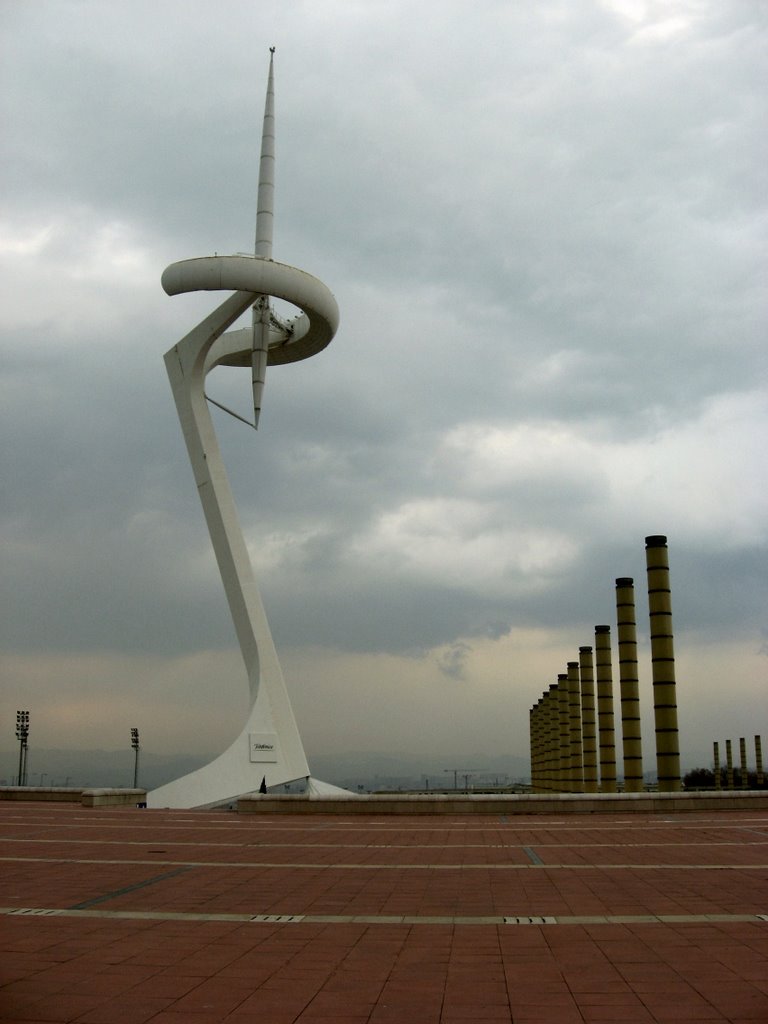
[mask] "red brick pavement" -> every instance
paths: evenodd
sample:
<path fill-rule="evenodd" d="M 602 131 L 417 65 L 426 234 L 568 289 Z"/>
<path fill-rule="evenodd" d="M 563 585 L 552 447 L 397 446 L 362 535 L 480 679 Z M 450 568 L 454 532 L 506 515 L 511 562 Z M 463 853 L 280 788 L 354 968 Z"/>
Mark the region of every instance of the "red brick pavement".
<path fill-rule="evenodd" d="M 0 1021 L 96 1024 L 213 1024 L 220 1021 L 269 1024 L 423 1024 L 512 1021 L 516 1024 L 768 1022 L 768 813 L 731 811 L 669 817 L 589 816 L 301 817 L 266 818 L 221 812 L 84 809 L 74 805 L 0 804 Z"/>

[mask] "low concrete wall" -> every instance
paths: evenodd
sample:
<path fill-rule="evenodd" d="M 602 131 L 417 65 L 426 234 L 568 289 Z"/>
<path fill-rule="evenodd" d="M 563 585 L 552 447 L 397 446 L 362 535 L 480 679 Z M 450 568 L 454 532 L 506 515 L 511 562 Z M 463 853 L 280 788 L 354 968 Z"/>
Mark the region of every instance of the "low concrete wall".
<path fill-rule="evenodd" d="M 80 803 L 83 790 L 79 787 L 25 787 L 12 786 L 10 787 L 0 787 L 0 800 L 21 801 L 69 802 Z"/>
<path fill-rule="evenodd" d="M 83 790 L 81 802 L 83 807 L 122 806 L 136 806 L 140 804 L 146 806 L 147 791 L 142 789 L 108 789 L 93 789 Z"/>
<path fill-rule="evenodd" d="M 768 791 L 715 791 L 690 793 L 572 794 L 553 795 L 537 794 L 513 795 L 508 794 L 428 795 L 351 795 L 347 798 L 334 796 L 270 795 L 251 794 L 236 801 L 238 813 L 277 814 L 407 815 L 480 814 L 507 815 L 621 813 L 663 814 L 715 810 L 768 810 Z"/>
<path fill-rule="evenodd" d="M 87 789 L 72 787 L 0 787 L 0 800 L 32 802 L 75 803 L 85 807 L 116 806 L 135 806 L 146 803 L 146 789 Z"/>

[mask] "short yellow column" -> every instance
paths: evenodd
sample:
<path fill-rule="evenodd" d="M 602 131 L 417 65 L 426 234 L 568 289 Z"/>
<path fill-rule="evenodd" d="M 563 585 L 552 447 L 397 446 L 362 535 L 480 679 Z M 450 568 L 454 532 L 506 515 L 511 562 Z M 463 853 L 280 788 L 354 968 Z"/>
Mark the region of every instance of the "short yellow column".
<path fill-rule="evenodd" d="M 546 791 L 547 787 L 547 745 L 546 694 L 543 694 L 537 704 L 537 709 L 536 713 L 537 721 L 538 776 L 538 787 L 541 792 Z"/>
<path fill-rule="evenodd" d="M 539 792 L 539 757 L 538 736 L 539 720 L 537 714 L 538 704 L 532 707 L 529 712 L 529 733 L 531 788 L 535 792 Z"/>
<path fill-rule="evenodd" d="M 547 735 L 545 694 L 539 700 L 536 707 L 536 714 L 537 724 L 536 728 L 538 773 L 538 787 L 539 791 L 545 791 L 547 787 L 547 766 L 546 761 L 547 753 L 546 749 Z"/>
<path fill-rule="evenodd" d="M 720 766 L 719 743 L 714 740 L 713 747 L 714 781 L 715 790 L 721 790 L 721 771 Z"/>
<path fill-rule="evenodd" d="M 581 701 L 582 747 L 583 779 L 583 789 L 585 793 L 598 793 L 598 768 L 596 722 L 595 693 L 593 655 L 592 646 L 580 646 L 579 651 L 579 669 Z"/>
<path fill-rule="evenodd" d="M 547 773 L 548 783 L 547 787 L 550 792 L 559 792 L 559 712 L 557 688 L 557 684 L 550 684 L 546 695 L 547 707 L 547 748 L 548 752 L 547 757 L 548 768 Z"/>
<path fill-rule="evenodd" d="M 549 787 L 549 750 L 548 693 L 544 692 L 537 704 L 536 716 L 538 721 L 537 730 L 538 768 L 538 790 L 545 793 Z"/>
<path fill-rule="evenodd" d="M 616 792 L 616 757 L 612 679 L 612 668 L 610 634 L 610 625 L 596 625 L 595 630 L 595 663 L 597 698 L 597 711 L 599 746 L 600 780 L 600 792 Z"/>
<path fill-rule="evenodd" d="M 566 674 L 558 674 L 558 699 L 560 736 L 559 740 L 560 786 L 560 792 L 572 792 L 571 760 L 570 747 L 570 723 L 568 682 Z"/>
<path fill-rule="evenodd" d="M 578 662 L 567 662 L 567 682 L 569 697 L 570 753 L 570 763 L 572 792 L 578 793 L 582 791 L 583 783 L 582 739 L 581 720 L 581 707 L 579 687 L 579 667 Z"/>
<path fill-rule="evenodd" d="M 633 578 L 616 578 L 617 631 L 620 685 L 624 784 L 624 792 L 641 792 L 644 788 L 637 648 L 634 589 Z"/>
<path fill-rule="evenodd" d="M 755 735 L 754 739 L 756 768 L 756 784 L 758 788 L 762 788 L 764 785 L 764 778 L 762 754 L 761 738 L 760 735 Z"/>
<path fill-rule="evenodd" d="M 740 740 L 740 761 L 741 789 L 749 789 L 748 770 L 747 757 L 746 738 L 742 737 Z"/>

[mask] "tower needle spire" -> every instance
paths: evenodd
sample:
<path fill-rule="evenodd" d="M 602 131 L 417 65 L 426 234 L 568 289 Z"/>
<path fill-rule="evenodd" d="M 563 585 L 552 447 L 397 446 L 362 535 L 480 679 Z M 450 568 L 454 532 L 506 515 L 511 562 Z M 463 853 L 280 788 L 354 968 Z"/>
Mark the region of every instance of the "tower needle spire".
<path fill-rule="evenodd" d="M 272 258 L 274 211 L 275 134 L 274 97 L 274 47 L 271 47 L 266 97 L 263 122 L 258 186 L 255 252 L 256 257 Z"/>
<path fill-rule="evenodd" d="M 254 255 L 258 258 L 272 259 L 274 215 L 275 128 L 274 105 L 274 47 L 270 47 L 270 58 L 263 123 L 257 198 L 256 234 Z M 251 361 L 254 414 L 254 427 L 258 428 L 268 357 L 271 310 L 268 296 L 260 296 L 253 308 L 252 320 L 253 336 Z"/>

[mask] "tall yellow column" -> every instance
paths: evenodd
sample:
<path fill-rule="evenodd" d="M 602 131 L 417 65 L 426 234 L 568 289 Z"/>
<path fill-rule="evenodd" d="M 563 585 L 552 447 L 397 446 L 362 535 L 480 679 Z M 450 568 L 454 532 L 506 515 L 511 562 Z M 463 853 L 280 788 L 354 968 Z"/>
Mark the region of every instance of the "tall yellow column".
<path fill-rule="evenodd" d="M 558 674 L 558 699 L 560 734 L 559 746 L 560 754 L 560 792 L 572 792 L 571 758 L 570 749 L 570 726 L 569 693 L 567 677 L 565 674 Z"/>
<path fill-rule="evenodd" d="M 548 718 L 548 791 L 553 792 L 559 791 L 560 787 L 559 742 L 559 713 L 557 684 L 550 684 L 547 696 Z"/>
<path fill-rule="evenodd" d="M 534 729 L 537 752 L 537 787 L 540 792 L 546 788 L 545 742 L 545 720 L 544 722 L 545 710 L 542 696 L 537 703 L 535 711 L 535 725 Z"/>
<path fill-rule="evenodd" d="M 538 732 L 537 705 L 534 705 L 529 711 L 529 733 L 531 788 L 533 792 L 539 792 Z"/>
<path fill-rule="evenodd" d="M 624 783 L 624 792 L 642 792 L 644 788 L 638 670 L 634 588 L 633 578 L 616 578 L 617 631 L 620 687 Z"/>
<path fill-rule="evenodd" d="M 570 746 L 570 760 L 572 791 L 576 793 L 582 792 L 583 784 L 582 740 L 581 719 L 581 707 L 579 685 L 579 667 L 578 662 L 567 662 L 567 682 L 569 698 Z"/>
<path fill-rule="evenodd" d="M 547 739 L 546 732 L 547 727 L 546 716 L 545 696 L 543 694 L 536 706 L 536 726 L 537 758 L 538 770 L 537 775 L 539 791 L 545 791 L 547 787 L 546 743 Z"/>
<path fill-rule="evenodd" d="M 740 740 L 740 763 L 741 767 L 740 771 L 741 779 L 741 789 L 749 789 L 747 756 L 746 743 L 746 738 L 742 737 Z"/>
<path fill-rule="evenodd" d="M 716 790 L 721 790 L 721 771 L 720 766 L 719 743 L 714 740 L 713 747 L 714 779 L 714 785 Z"/>
<path fill-rule="evenodd" d="M 579 651 L 579 669 L 581 701 L 582 747 L 583 777 L 583 789 L 585 793 L 598 793 L 598 768 L 596 722 L 595 693 L 593 655 L 592 646 L 580 646 Z"/>
<path fill-rule="evenodd" d="M 726 739 L 726 767 L 727 789 L 730 790 L 735 790 L 732 751 L 731 739 Z"/>
<path fill-rule="evenodd" d="M 761 738 L 760 735 L 755 735 L 754 739 L 756 768 L 756 784 L 758 788 L 762 788 L 764 784 L 764 779 Z"/>
<path fill-rule="evenodd" d="M 595 670 L 596 674 L 600 775 L 600 792 L 616 792 L 616 755 L 615 740 L 610 633 L 610 625 L 596 625 L 595 630 Z"/>
<path fill-rule="evenodd" d="M 548 694 L 545 690 L 537 705 L 537 711 L 538 725 L 537 729 L 538 741 L 538 762 L 539 766 L 538 781 L 538 787 L 540 791 L 545 792 L 549 789 L 549 748 Z"/>
<path fill-rule="evenodd" d="M 667 541 L 666 536 L 647 536 L 646 541 L 650 625 L 658 786 L 660 792 L 681 791 L 679 740 L 672 621 Z"/>

